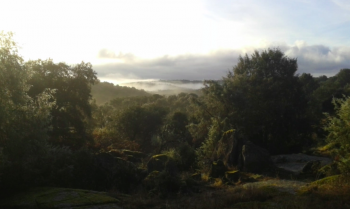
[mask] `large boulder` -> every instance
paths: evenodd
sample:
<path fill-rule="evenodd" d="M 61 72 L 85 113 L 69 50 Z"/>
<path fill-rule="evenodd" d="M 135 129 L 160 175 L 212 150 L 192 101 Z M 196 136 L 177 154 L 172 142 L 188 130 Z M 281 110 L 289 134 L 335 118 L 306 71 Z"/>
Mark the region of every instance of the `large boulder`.
<path fill-rule="evenodd" d="M 230 137 L 232 142 L 231 146 L 229 145 L 228 147 L 231 147 L 231 150 L 229 154 L 227 160 L 226 158 L 225 164 L 230 167 L 238 167 L 240 170 L 242 167 L 242 148 L 244 144 L 248 141 L 245 137 L 241 130 L 236 130 Z"/>
<path fill-rule="evenodd" d="M 258 146 L 248 141 L 243 145 L 242 150 L 243 171 L 250 172 L 261 172 L 270 166 L 270 156 L 269 152 L 265 149 Z"/>
<path fill-rule="evenodd" d="M 276 167 L 287 171 L 295 175 L 306 174 L 315 174 L 320 168 L 331 164 L 333 162 L 330 158 L 314 156 L 313 156 L 300 153 L 298 154 L 291 154 L 281 155 L 271 156 L 271 160 Z"/>

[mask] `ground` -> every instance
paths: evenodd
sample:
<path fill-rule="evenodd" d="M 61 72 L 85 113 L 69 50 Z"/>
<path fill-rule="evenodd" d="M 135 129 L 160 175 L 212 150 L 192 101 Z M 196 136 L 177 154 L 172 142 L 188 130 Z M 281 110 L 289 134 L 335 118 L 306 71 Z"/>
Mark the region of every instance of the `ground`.
<path fill-rule="evenodd" d="M 200 182 L 196 187 L 188 190 L 166 196 L 166 197 L 150 193 L 142 189 L 128 195 L 122 194 L 114 191 L 102 192 L 75 189 L 55 188 L 35 188 L 25 192 L 5 201 L 0 204 L 0 208 L 61 208 L 66 209 L 70 208 L 83 209 L 138 209 L 142 208 L 151 209 L 213 209 L 218 208 L 223 209 L 233 208 L 248 209 L 305 209 L 316 208 L 314 209 L 350 208 L 350 179 L 338 175 L 312 182 L 308 182 L 267 177 L 251 174 L 252 178 L 258 176 L 256 182 L 248 182 L 224 183 L 221 178 L 211 179 L 205 182 Z"/>
<path fill-rule="evenodd" d="M 158 209 L 213 209 L 217 208 L 224 209 L 232 208 L 267 209 L 309 209 L 316 208 L 314 209 L 350 208 L 350 198 L 349 194 L 350 190 L 349 184 L 344 184 L 344 181 L 338 181 L 338 176 L 330 178 L 326 181 L 307 182 L 274 178 L 260 178 L 259 182 L 247 183 L 239 182 L 233 185 L 224 184 L 223 182 L 219 183 L 216 178 L 202 185 L 198 191 L 194 192 L 182 193 L 174 194 L 165 198 L 160 197 L 141 192 L 121 198 L 121 206 L 125 209 L 137 209 L 141 208 Z M 334 182 L 331 184 L 328 182 Z"/>
<path fill-rule="evenodd" d="M 43 208 L 48 209 L 55 208 L 68 209 L 72 208 L 77 209 L 122 209 L 118 206 L 119 200 L 109 196 L 106 193 L 93 191 L 75 189 L 57 188 L 35 188 L 16 195 L 9 199 L 5 200 L 0 204 L 0 208 L 26 208 L 41 209 Z"/>

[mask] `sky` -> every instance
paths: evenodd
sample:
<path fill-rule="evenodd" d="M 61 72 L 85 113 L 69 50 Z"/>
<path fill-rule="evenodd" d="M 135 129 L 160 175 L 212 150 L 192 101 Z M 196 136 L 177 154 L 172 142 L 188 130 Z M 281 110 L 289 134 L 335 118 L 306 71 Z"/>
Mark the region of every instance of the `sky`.
<path fill-rule="evenodd" d="M 51 58 L 55 62 L 65 62 L 72 65 L 82 62 L 91 62 L 100 80 L 118 83 L 155 79 L 186 79 L 191 80 L 220 79 L 237 64 L 239 56 L 270 48 L 280 48 L 289 58 L 298 58 L 298 74 L 306 72 L 316 76 L 324 75 L 331 76 L 343 68 L 350 68 L 350 0 L 182 0 L 100 0 L 96 1 L 60 0 L 0 0 L 0 30 L 15 32 L 14 39 L 20 47 L 19 53 L 26 60 L 46 59 Z"/>

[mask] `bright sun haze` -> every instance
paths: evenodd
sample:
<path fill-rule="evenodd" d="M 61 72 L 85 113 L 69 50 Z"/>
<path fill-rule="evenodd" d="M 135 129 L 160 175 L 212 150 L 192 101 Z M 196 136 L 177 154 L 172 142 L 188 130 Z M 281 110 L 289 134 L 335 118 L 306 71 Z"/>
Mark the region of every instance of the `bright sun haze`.
<path fill-rule="evenodd" d="M 27 60 L 52 58 L 55 62 L 78 63 L 82 61 L 92 63 L 99 76 L 105 80 L 126 79 L 218 79 L 236 64 L 238 56 L 258 50 L 278 47 L 289 56 L 298 58 L 300 72 L 331 75 L 340 68 L 348 66 L 350 58 L 350 38 L 346 34 L 350 34 L 350 3 L 344 0 L 314 1 L 295 0 L 286 2 L 268 0 L 263 2 L 256 0 L 219 1 L 209 0 L 154 0 L 146 1 L 142 0 L 84 1 L 26 1 L 6 1 L 2 3 L 0 15 L 0 30 L 15 32 L 15 40 L 19 43 L 21 55 Z"/>

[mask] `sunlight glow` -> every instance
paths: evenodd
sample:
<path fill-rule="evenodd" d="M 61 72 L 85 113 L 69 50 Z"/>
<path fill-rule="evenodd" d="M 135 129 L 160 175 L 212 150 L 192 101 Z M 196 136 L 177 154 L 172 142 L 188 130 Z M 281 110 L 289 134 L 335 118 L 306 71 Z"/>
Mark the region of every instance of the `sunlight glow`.
<path fill-rule="evenodd" d="M 0 16 L 2 29 L 15 32 L 15 38 L 21 46 L 22 53 L 25 59 L 52 58 L 56 61 L 64 61 L 68 63 L 74 63 L 84 61 L 99 64 L 111 61 L 96 57 L 100 49 L 106 48 L 117 53 L 131 53 L 141 58 L 153 58 L 157 56 L 190 53 L 204 53 L 221 48 L 238 48 L 248 43 L 249 37 L 239 32 L 243 30 L 243 24 L 218 19 L 214 20 L 199 0 L 190 1 L 179 0 L 173 1 L 154 0 L 148 1 L 136 0 L 132 1 L 118 0 L 116 1 L 6 1 L 4 8 L 16 8 L 17 17 L 13 17 L 13 9 L 2 9 Z"/>

